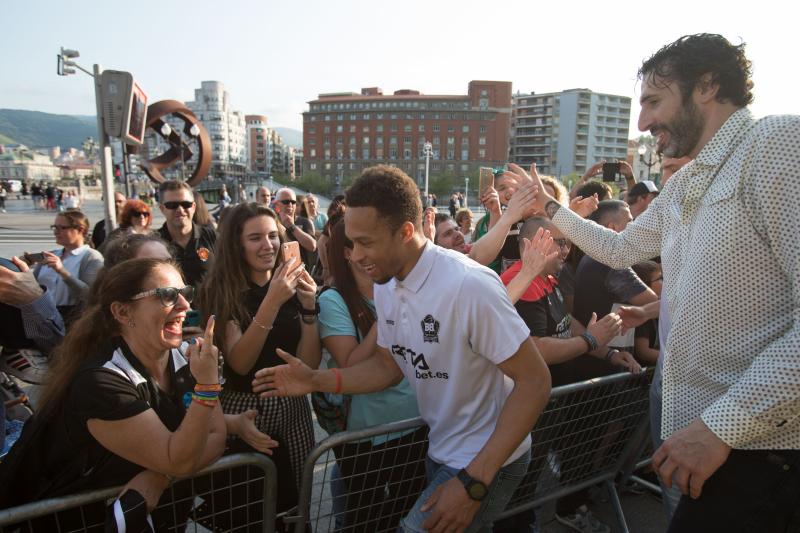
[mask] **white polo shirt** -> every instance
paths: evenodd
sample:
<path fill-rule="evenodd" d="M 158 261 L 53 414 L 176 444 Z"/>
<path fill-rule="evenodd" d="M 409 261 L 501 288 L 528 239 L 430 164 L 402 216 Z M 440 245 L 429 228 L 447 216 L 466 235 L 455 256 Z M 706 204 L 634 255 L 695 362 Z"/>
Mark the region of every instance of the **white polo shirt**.
<path fill-rule="evenodd" d="M 415 392 L 421 416 L 430 427 L 428 454 L 434 461 L 455 468 L 464 468 L 484 446 L 494 430 L 505 402 L 514 384 L 496 365 L 511 357 L 529 337 L 529 330 L 510 302 L 503 284 L 493 271 L 469 259 L 465 255 L 427 243 L 418 262 L 403 282 L 394 278 L 385 284 L 375 286 L 374 297 L 378 323 L 378 344 L 389 350 Z M 505 463 L 513 462 L 531 446 L 528 435 Z"/>

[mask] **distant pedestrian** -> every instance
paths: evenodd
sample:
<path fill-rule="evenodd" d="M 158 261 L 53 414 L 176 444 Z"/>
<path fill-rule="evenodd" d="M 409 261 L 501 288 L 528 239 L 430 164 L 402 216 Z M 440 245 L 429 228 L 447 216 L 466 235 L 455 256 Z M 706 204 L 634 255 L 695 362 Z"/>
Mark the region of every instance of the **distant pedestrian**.
<path fill-rule="evenodd" d="M 7 191 L 4 184 L 0 184 L 0 212 L 5 213 L 6 213 L 6 205 Z"/>

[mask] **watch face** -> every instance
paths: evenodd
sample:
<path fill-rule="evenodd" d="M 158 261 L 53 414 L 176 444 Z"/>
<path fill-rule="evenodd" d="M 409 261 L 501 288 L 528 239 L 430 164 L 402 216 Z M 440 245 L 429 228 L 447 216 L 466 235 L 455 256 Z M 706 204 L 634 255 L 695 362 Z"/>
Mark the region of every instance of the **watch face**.
<path fill-rule="evenodd" d="M 481 482 L 477 481 L 473 481 L 473 482 L 468 489 L 469 496 L 473 499 L 479 501 L 483 499 L 486 495 L 488 491 L 486 486 Z"/>

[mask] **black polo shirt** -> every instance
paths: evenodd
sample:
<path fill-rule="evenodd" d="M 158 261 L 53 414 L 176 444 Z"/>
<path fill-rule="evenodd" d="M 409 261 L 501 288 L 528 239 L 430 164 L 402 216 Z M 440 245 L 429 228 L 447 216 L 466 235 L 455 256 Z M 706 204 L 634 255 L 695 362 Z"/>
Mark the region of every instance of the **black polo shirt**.
<path fill-rule="evenodd" d="M 187 284 L 198 287 L 204 278 L 212 256 L 216 239 L 216 233 L 212 227 L 193 224 L 191 237 L 185 249 L 174 242 L 165 223 L 159 230 L 160 237 L 170 244 L 170 251 L 173 257 L 179 264 L 184 274 Z"/>
<path fill-rule="evenodd" d="M 277 354 L 276 349 L 279 348 L 289 353 L 296 354 L 301 336 L 300 318 L 297 299 L 294 297 L 283 303 L 279 309 L 272 328 L 269 332 L 260 352 L 256 362 L 247 374 L 243 376 L 237 373 L 225 363 L 224 374 L 226 379 L 225 390 L 231 390 L 243 393 L 252 393 L 252 384 L 256 371 L 262 368 L 278 366 L 286 363 Z M 262 287 L 250 282 L 248 291 L 244 294 L 244 305 L 250 317 L 255 316 L 269 289 L 269 282 Z M 247 322 L 245 330 L 251 323 Z"/>
<path fill-rule="evenodd" d="M 161 390 L 121 338 L 116 338 L 101 354 L 90 359 L 78 370 L 68 390 L 62 407 L 46 420 L 39 419 L 36 415 L 27 422 L 20 438 L 0 467 L 0 485 L 11 490 L 0 490 L 0 508 L 25 503 L 39 499 L 71 494 L 78 491 L 124 485 L 144 468 L 114 454 L 102 446 L 88 431 L 87 420 L 94 419 L 113 421 L 128 419 L 152 408 L 169 432 L 177 430 L 186 413 L 186 395 L 193 390 L 195 383 L 181 349 L 171 350 L 168 365 L 171 387 L 170 393 Z"/>

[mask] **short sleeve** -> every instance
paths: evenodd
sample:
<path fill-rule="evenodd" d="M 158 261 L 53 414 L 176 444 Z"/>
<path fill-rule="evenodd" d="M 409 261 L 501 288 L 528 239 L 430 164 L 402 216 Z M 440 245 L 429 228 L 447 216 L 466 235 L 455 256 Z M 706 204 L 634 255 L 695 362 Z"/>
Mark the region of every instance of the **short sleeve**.
<path fill-rule="evenodd" d="M 460 313 L 470 345 L 474 351 L 495 364 L 500 364 L 517 352 L 521 344 L 529 337 L 530 331 L 511 303 L 505 288 L 497 275 L 487 268 L 471 268 L 465 276 L 459 291 L 459 298 L 455 307 Z"/>
<path fill-rule="evenodd" d="M 298 222 L 301 228 L 304 232 L 313 236 L 314 232 L 314 226 L 311 221 L 304 217 L 298 217 L 296 222 Z"/>
<path fill-rule="evenodd" d="M 606 278 L 606 288 L 614 297 L 616 302 L 623 303 L 627 303 L 635 296 L 647 290 L 647 287 L 630 267 L 621 269 L 611 269 Z"/>
<path fill-rule="evenodd" d="M 549 336 L 547 319 L 546 298 L 547 297 L 531 302 L 521 300 L 516 303 L 515 307 L 518 313 L 530 331 L 530 335 L 536 337 L 545 337 Z"/>
<path fill-rule="evenodd" d="M 100 368 L 96 368 L 80 372 L 72 382 L 68 399 L 69 404 L 68 409 L 83 423 L 90 419 L 97 419 L 110 421 L 121 420 L 135 416 L 151 408 L 149 404 L 139 397 L 135 386 L 124 377 L 111 370 Z"/>
<path fill-rule="evenodd" d="M 335 289 L 328 289 L 319 296 L 319 302 L 320 312 L 318 318 L 319 333 L 321 339 L 332 336 L 348 336 L 357 337 L 356 330 L 346 304 L 340 294 Z"/>

